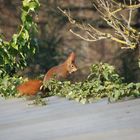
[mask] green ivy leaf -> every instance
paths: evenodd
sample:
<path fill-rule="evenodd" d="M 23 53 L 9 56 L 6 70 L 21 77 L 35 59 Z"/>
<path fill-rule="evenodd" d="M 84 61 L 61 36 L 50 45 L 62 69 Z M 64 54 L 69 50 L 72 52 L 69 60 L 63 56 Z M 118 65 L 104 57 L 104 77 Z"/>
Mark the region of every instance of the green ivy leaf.
<path fill-rule="evenodd" d="M 80 103 L 84 104 L 88 103 L 88 101 L 85 97 L 85 99 L 81 99 L 80 102 Z"/>
<path fill-rule="evenodd" d="M 22 23 L 26 22 L 26 17 L 28 14 L 28 12 L 24 10 L 22 10 L 21 19 Z"/>
<path fill-rule="evenodd" d="M 34 2 L 30 2 L 28 5 L 30 9 L 30 10 L 34 12 L 36 8 L 37 9 L 39 7 L 38 3 Z"/>

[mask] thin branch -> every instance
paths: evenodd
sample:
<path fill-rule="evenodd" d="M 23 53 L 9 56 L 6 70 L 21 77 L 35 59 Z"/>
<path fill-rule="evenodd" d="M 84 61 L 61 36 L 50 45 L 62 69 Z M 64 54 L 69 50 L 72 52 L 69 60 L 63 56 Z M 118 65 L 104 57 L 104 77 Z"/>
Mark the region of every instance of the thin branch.
<path fill-rule="evenodd" d="M 132 17 L 132 13 L 133 9 L 130 9 L 129 14 L 128 24 L 128 28 L 130 28 L 131 21 Z M 132 0 L 130 0 L 130 6 L 132 4 Z"/>
<path fill-rule="evenodd" d="M 128 5 L 130 6 L 126 5 L 125 8 L 130 9 L 136 9 L 140 8 L 140 4 L 137 4 L 133 5 Z"/>
<path fill-rule="evenodd" d="M 97 39 L 92 39 L 86 38 L 82 36 L 81 35 L 76 33 L 71 29 L 70 28 L 70 32 L 74 34 L 76 36 L 86 41 L 91 42 L 95 42 L 96 40 Z"/>
<path fill-rule="evenodd" d="M 119 3 L 114 0 L 109 1 L 105 0 L 96 0 L 96 3 L 94 0 L 93 4 L 95 9 L 100 13 L 103 20 L 106 21 L 109 26 L 112 27 L 113 31 L 114 31 L 114 35 L 113 35 L 110 33 L 105 33 L 92 26 L 91 24 L 82 24 L 78 22 L 71 17 L 70 12 L 63 10 L 59 7 L 58 8 L 68 19 L 70 23 L 74 25 L 78 28 L 84 31 L 89 36 L 85 37 L 79 33 L 74 32 L 71 28 L 69 31 L 78 37 L 86 41 L 93 42 L 104 39 L 110 39 L 112 40 L 120 43 L 126 45 L 126 47 L 124 48 L 131 49 L 135 48 L 140 37 L 140 33 L 131 27 L 132 13 L 133 9 L 140 7 L 140 4 L 138 4 L 132 5 L 132 0 L 130 0 L 130 5 L 122 4 Z M 130 10 L 129 11 L 129 16 L 128 20 L 119 12 L 126 9 Z"/>
<path fill-rule="evenodd" d="M 123 5 L 111 13 L 111 14 L 115 14 L 123 10 L 127 9 L 132 10 L 140 8 L 140 4 L 135 4 L 137 5 Z"/>

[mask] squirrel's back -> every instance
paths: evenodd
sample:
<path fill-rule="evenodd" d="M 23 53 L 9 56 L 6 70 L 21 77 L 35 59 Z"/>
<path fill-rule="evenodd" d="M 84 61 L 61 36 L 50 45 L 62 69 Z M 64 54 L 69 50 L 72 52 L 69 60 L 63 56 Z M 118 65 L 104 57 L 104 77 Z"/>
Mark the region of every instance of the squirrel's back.
<path fill-rule="evenodd" d="M 59 65 L 51 68 L 46 74 L 44 78 L 44 81 L 48 81 L 49 79 L 54 78 L 58 80 L 60 80 L 62 78 L 66 78 L 68 74 L 66 66 L 63 64 L 61 65 Z"/>
<path fill-rule="evenodd" d="M 63 64 L 53 67 L 48 71 L 44 77 L 43 83 L 44 82 L 50 79 L 50 78 L 54 78 L 58 80 L 64 79 L 70 74 L 78 70 L 77 69 L 77 68 L 75 64 L 75 53 L 72 52 Z"/>

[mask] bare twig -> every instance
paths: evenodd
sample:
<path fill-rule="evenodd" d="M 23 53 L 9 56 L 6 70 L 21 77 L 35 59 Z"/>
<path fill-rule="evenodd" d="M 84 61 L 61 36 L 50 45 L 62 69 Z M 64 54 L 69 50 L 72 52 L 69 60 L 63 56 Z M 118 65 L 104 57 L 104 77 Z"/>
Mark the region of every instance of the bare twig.
<path fill-rule="evenodd" d="M 140 37 L 140 33 L 135 30 L 135 29 L 131 27 L 132 13 L 133 10 L 139 8 L 140 6 L 140 4 L 138 4 L 132 5 L 132 0 L 130 0 L 130 5 L 126 5 L 125 0 L 124 0 L 124 4 L 121 4 L 114 0 L 95 0 L 93 3 L 93 5 L 101 15 L 102 19 L 107 22 L 108 25 L 113 28 L 114 33 L 105 33 L 101 31 L 89 24 L 82 24 L 78 22 L 71 17 L 70 12 L 63 10 L 59 7 L 58 8 L 68 19 L 70 23 L 74 25 L 85 32 L 86 33 L 86 37 L 85 37 L 79 33 L 75 32 L 74 30 L 70 29 L 70 32 L 77 36 L 78 37 L 86 41 L 93 42 L 104 39 L 110 39 L 120 43 L 126 45 L 126 47 L 123 46 L 123 50 L 124 48 L 129 49 L 134 49 L 139 41 Z M 129 10 L 129 16 L 128 21 L 120 12 L 123 10 Z"/>
<path fill-rule="evenodd" d="M 131 21 L 132 17 L 132 13 L 133 9 L 130 9 L 129 14 L 128 24 L 128 28 L 130 28 Z M 132 0 L 130 0 L 130 6 L 132 4 Z"/>

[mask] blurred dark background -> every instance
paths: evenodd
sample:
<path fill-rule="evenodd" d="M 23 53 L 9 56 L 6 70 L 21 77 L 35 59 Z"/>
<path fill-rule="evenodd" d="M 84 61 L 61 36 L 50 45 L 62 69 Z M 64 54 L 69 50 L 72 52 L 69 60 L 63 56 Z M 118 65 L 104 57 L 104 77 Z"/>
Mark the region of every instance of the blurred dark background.
<path fill-rule="evenodd" d="M 77 60 L 76 62 L 79 69 L 76 73 L 71 76 L 70 78 L 76 81 L 83 80 L 89 73 L 89 66 L 94 63 L 99 62 L 106 62 L 115 66 L 117 70 L 121 75 L 125 77 L 126 81 L 138 81 L 140 78 L 139 74 L 139 70 L 135 69 L 134 63 L 132 57 L 133 59 L 132 51 L 128 50 L 121 50 L 119 45 L 122 45 L 110 40 L 104 40 L 90 43 L 82 40 L 76 37 L 72 33 L 68 32 L 71 27 L 66 17 L 59 11 L 57 7 L 65 8 L 70 10 L 71 15 L 77 20 L 89 23 L 99 28 L 103 31 L 111 31 L 111 29 L 103 22 L 98 13 L 93 7 L 91 0 L 39 0 L 41 6 L 35 19 L 38 25 L 38 32 L 35 36 L 39 43 L 39 48 L 37 48 L 37 52 L 34 58 L 31 59 L 27 68 L 23 71 L 19 72 L 20 74 L 31 77 L 35 77 L 39 74 L 44 74 L 51 67 L 60 63 L 64 61 L 69 53 L 73 50 L 77 55 Z M 3 34 L 5 40 L 10 40 L 13 34 L 16 33 L 18 28 L 20 24 L 21 2 L 23 1 L 15 0 L 0 0 L 0 34 Z M 133 13 L 133 20 L 132 25 L 139 30 L 140 24 L 139 26 L 140 20 L 140 8 Z"/>

